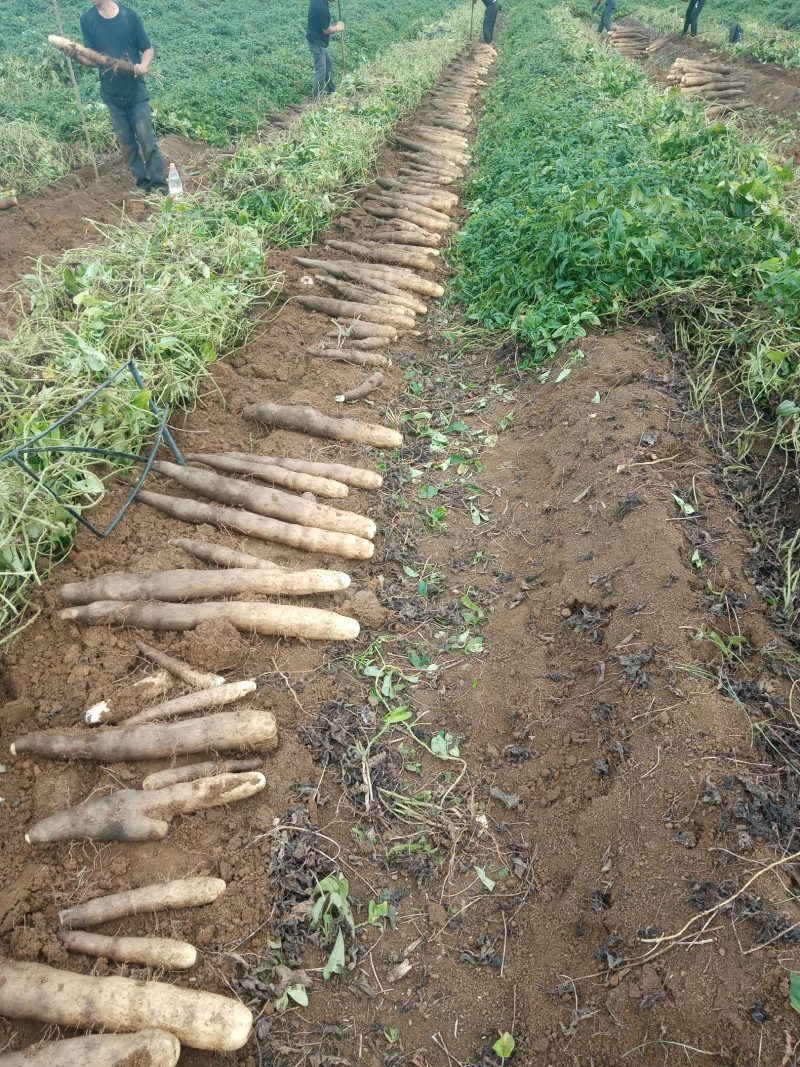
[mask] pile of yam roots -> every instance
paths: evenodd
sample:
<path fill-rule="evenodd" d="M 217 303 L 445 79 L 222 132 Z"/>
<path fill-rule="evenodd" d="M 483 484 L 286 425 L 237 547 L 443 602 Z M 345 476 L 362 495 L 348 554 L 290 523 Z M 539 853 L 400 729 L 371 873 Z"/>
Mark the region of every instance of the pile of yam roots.
<path fill-rule="evenodd" d="M 735 72 L 733 67 L 728 63 L 711 59 L 692 59 L 680 57 L 674 61 L 668 76 L 669 83 L 678 86 L 682 95 L 698 98 L 707 103 L 706 114 L 711 120 L 752 106 L 752 102 L 746 99 L 745 92 L 747 85 L 746 80 Z"/>
<path fill-rule="evenodd" d="M 76 728 L 36 732 L 15 739 L 12 755 L 117 762 L 204 755 L 205 761 L 167 768 L 144 777 L 140 789 L 121 788 L 40 820 L 25 836 L 32 846 L 74 840 L 135 842 L 163 840 L 174 817 L 245 799 L 264 789 L 263 756 L 278 747 L 277 726 L 270 711 L 238 704 L 257 690 L 255 679 L 235 681 L 201 671 L 141 640 L 137 650 L 158 669 L 131 687 L 149 695 L 135 711 L 104 700 L 87 710 Z M 313 356 L 374 368 L 365 382 L 336 400 L 359 400 L 379 388 L 390 344 L 415 331 L 416 316 L 427 312 L 426 300 L 441 296 L 439 244 L 452 226 L 458 198 L 452 188 L 464 174 L 472 106 L 494 57 L 494 48 L 477 44 L 449 68 L 417 114 L 414 128 L 394 138 L 402 163 L 395 178 L 380 178 L 361 206 L 379 227 L 363 242 L 328 241 L 331 258 L 296 260 L 310 271 L 297 302 L 330 318 L 327 340 L 313 349 Z M 252 1033 L 252 1012 L 232 998 L 158 981 L 89 976 L 28 962 L 0 962 L 0 1015 L 102 1033 L 43 1044 L 24 1052 L 0 1054 L 1 1067 L 175 1065 L 182 1045 L 219 1052 L 239 1049 Z M 345 571 L 317 568 L 294 570 L 219 543 L 182 536 L 169 542 L 205 566 L 140 573 L 112 573 L 62 586 L 63 618 L 82 625 L 117 625 L 153 631 L 182 631 L 221 619 L 245 633 L 325 641 L 351 641 L 359 635 L 358 621 L 334 611 L 288 603 L 283 599 L 332 594 L 348 588 L 352 579 Z M 186 463 L 158 462 L 153 471 L 181 492 L 140 491 L 138 500 L 172 518 L 308 552 L 355 560 L 372 558 L 376 525 L 368 517 L 336 507 L 353 489 L 378 490 L 381 476 L 363 467 L 270 455 L 229 452 L 188 454 Z M 170 938 L 106 935 L 91 928 L 155 911 L 211 905 L 225 892 L 225 882 L 214 878 L 189 878 L 131 889 L 61 911 L 59 938 L 70 952 L 167 971 L 191 969 L 197 958 L 195 946 Z M 382 449 L 400 449 L 401 433 L 381 425 L 328 416 L 308 406 L 262 402 L 244 409 L 243 418 L 260 426 Z M 179 696 L 163 699 L 176 679 L 186 690 Z M 324 295 L 309 293 L 309 285 L 322 287 Z"/>

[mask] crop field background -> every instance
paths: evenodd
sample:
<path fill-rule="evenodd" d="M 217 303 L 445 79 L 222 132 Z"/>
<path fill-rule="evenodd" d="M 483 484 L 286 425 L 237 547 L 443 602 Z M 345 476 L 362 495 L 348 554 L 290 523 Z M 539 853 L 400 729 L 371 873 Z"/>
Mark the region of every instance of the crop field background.
<path fill-rule="evenodd" d="M 158 0 L 142 0 L 134 5 L 142 16 L 156 50 L 155 75 L 148 80 L 155 123 L 160 132 L 174 132 L 222 146 L 239 133 L 254 131 L 264 114 L 310 96 L 312 66 L 305 38 L 307 1 L 293 0 L 279 6 L 236 0 L 221 5 L 214 0 Z M 47 34 L 58 32 L 49 0 L 9 0 L 0 52 L 0 184 L 30 192 L 86 159 L 64 57 L 46 43 Z M 451 8 L 441 0 L 417 0 L 412 6 L 356 0 L 351 8 L 345 0 L 347 66 L 352 69 L 431 23 Z M 113 140 L 105 109 L 99 101 L 97 72 L 74 65 L 98 151 L 111 150 Z M 80 40 L 79 20 L 87 0 L 60 0 L 67 35 Z M 339 40 L 330 45 L 340 69 Z"/>
<path fill-rule="evenodd" d="M 748 55 L 765 62 L 772 62 L 793 69 L 800 68 L 800 7 L 795 0 L 768 0 L 764 3 L 754 4 L 746 0 L 709 0 L 701 14 L 698 26 L 698 36 L 734 54 Z M 625 0 L 618 6 L 618 15 L 626 14 L 638 18 L 659 32 L 671 34 L 681 33 L 686 7 L 685 3 Z M 744 33 L 740 42 L 734 46 L 728 43 L 729 30 L 735 22 L 742 26 Z"/>

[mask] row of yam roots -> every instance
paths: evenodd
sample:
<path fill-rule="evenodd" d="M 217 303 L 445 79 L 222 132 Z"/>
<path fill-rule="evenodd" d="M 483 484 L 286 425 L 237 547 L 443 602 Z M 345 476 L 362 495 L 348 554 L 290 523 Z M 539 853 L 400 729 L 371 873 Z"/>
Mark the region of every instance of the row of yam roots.
<path fill-rule="evenodd" d="M 747 80 L 728 62 L 722 59 L 677 57 L 667 75 L 668 84 L 678 87 L 682 95 L 695 98 L 705 103 L 707 118 L 714 119 L 740 111 L 753 105 L 746 97 Z M 663 37 L 652 40 L 646 30 L 633 26 L 616 24 L 612 30 L 609 41 L 619 53 L 642 62 L 669 43 L 670 39 Z"/>
<path fill-rule="evenodd" d="M 233 680 L 200 670 L 141 639 L 136 650 L 154 669 L 119 697 L 93 704 L 76 727 L 19 736 L 11 747 L 12 757 L 100 761 L 166 760 L 171 764 L 145 777 L 140 788 L 122 788 L 46 817 L 28 829 L 25 840 L 34 847 L 59 842 L 135 842 L 164 840 L 175 817 L 250 798 L 266 787 L 262 757 L 278 748 L 278 725 L 269 710 L 247 706 L 258 688 L 255 678 Z M 327 338 L 310 352 L 315 357 L 377 368 L 388 364 L 386 350 L 404 334 L 415 334 L 415 316 L 426 311 L 423 299 L 440 296 L 438 244 L 452 226 L 457 197 L 451 188 L 464 173 L 472 106 L 495 56 L 492 47 L 475 46 L 448 69 L 415 117 L 413 131 L 393 138 L 403 160 L 396 177 L 379 181 L 360 206 L 382 227 L 366 243 L 330 241 L 331 259 L 298 261 L 315 274 L 304 278 L 303 304 L 330 320 Z M 0 1015 L 97 1033 L 0 1054 L 1 1067 L 117 1067 L 139 1061 L 154 1067 L 174 1067 L 183 1046 L 220 1052 L 242 1048 L 253 1030 L 252 1010 L 234 998 L 162 981 L 77 973 L 32 962 L 0 961 Z M 292 569 L 218 542 L 180 536 L 169 543 L 204 566 L 141 573 L 110 573 L 61 586 L 62 618 L 80 625 L 115 625 L 149 631 L 184 631 L 220 619 L 244 633 L 333 642 L 352 641 L 359 635 L 358 619 L 331 610 L 302 606 L 302 597 L 338 594 L 352 584 L 348 572 L 326 568 Z M 362 466 L 254 453 L 187 454 L 185 464 L 157 462 L 153 471 L 184 494 L 143 490 L 138 500 L 174 519 L 308 552 L 355 560 L 372 558 L 377 525 L 366 516 L 337 507 L 352 489 L 379 490 L 382 476 Z M 199 956 L 194 946 L 176 939 L 114 933 L 125 919 L 176 909 L 213 906 L 227 889 L 221 878 L 193 877 L 131 888 L 60 910 L 58 938 L 70 952 L 161 972 L 191 969 Z M 254 425 L 347 444 L 390 450 L 402 448 L 402 434 L 384 425 L 328 415 L 310 406 L 261 402 L 244 409 L 243 418 Z M 375 390 L 369 379 L 344 397 L 354 400 Z M 310 295 L 308 283 L 323 285 L 332 296 Z M 176 759 L 200 755 L 202 762 L 176 764 Z M 163 700 L 176 682 L 183 692 Z"/>

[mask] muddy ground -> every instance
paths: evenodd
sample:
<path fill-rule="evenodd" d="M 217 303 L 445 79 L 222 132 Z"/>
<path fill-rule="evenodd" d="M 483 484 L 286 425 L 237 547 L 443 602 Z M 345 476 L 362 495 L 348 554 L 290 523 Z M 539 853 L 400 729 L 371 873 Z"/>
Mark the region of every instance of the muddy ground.
<path fill-rule="evenodd" d="M 350 567 L 354 587 L 337 598 L 365 627 L 352 647 L 252 639 L 217 624 L 180 637 L 78 627 L 58 620 L 58 583 L 112 570 L 186 565 L 167 539 L 198 533 L 139 504 L 108 543 L 80 533 L 75 551 L 41 592 L 41 615 L 7 650 L 3 667 L 2 746 L 27 730 L 69 726 L 97 699 L 130 703 L 130 685 L 148 672 L 135 650 L 137 636 L 232 678 L 257 677 L 256 704 L 274 711 L 281 747 L 265 760 L 266 792 L 241 804 L 178 820 L 159 844 L 27 847 L 23 834 L 36 819 L 109 786 L 134 785 L 159 764 L 92 765 L 6 757 L 0 781 L 0 953 L 89 973 L 91 962 L 67 955 L 56 936 L 59 907 L 169 875 L 221 874 L 230 884 L 223 900 L 207 908 L 125 921 L 111 931 L 173 934 L 199 945 L 202 962 L 183 982 L 242 997 L 258 1015 L 254 1039 L 236 1055 L 181 1054 L 184 1063 L 453 1066 L 500 1063 L 490 1050 L 500 1031 L 517 1038 L 516 1062 L 534 1065 L 644 1063 L 790 1064 L 799 1030 L 788 1002 L 788 975 L 797 965 L 796 863 L 766 866 L 794 851 L 796 732 L 787 726 L 799 663 L 759 590 L 758 556 L 719 480 L 719 464 L 683 403 L 683 374 L 654 324 L 592 337 L 561 357 L 545 382 L 515 371 L 514 351 L 460 352 L 448 338 L 458 315 L 432 307 L 420 336 L 397 345 L 382 391 L 346 411 L 353 418 L 402 426 L 406 445 L 397 457 L 255 428 L 240 412 L 252 400 L 310 402 L 332 416 L 343 412 L 333 398 L 365 377 L 359 369 L 308 355 L 326 323 L 290 302 L 268 313 L 244 349 L 217 367 L 201 402 L 176 433 L 182 449 L 229 449 L 346 460 L 383 471 L 379 493 L 351 492 L 347 506 L 378 521 L 375 558 Z M 307 915 L 316 883 L 336 871 L 348 878 L 356 932 L 337 916 L 329 933 L 311 930 Z M 308 563 L 299 553 L 202 528 L 199 532 L 294 567 Z M 20 1047 L 43 1036 L 37 1025 L 0 1020 L 0 1046 Z M 339 927 L 348 949 L 345 974 L 327 981 L 321 975 Z M 286 983 L 309 980 L 309 1006 L 275 1010 Z M 340 236 L 361 235 L 372 226 L 358 208 L 336 227 Z M 413 715 L 379 735 L 383 714 L 400 706 Z M 301 290 L 300 272 L 286 256 L 286 297 Z M 123 496 L 116 487 L 95 517 L 109 518 Z M 398 160 L 387 150 L 381 173 L 393 173 Z M 96 973 L 124 973 L 125 968 L 99 963 Z"/>

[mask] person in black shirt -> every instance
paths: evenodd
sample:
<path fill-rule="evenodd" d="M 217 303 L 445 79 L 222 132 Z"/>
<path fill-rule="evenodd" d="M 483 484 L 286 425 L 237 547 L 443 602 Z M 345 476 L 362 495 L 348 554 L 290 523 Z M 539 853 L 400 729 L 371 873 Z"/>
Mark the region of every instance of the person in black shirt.
<path fill-rule="evenodd" d="M 144 76 L 153 58 L 154 50 L 138 14 L 130 8 L 111 0 L 92 0 L 92 7 L 80 17 L 84 45 L 113 58 L 126 59 L 134 64 L 135 75 L 107 69 L 100 70 L 101 96 L 109 111 L 110 118 L 124 158 L 140 189 L 164 193 L 168 191 L 164 162 L 157 146 Z"/>
<path fill-rule="evenodd" d="M 693 37 L 697 36 L 698 24 L 698 18 L 705 4 L 706 0 L 689 0 L 686 12 L 682 35 L 686 35 L 690 32 Z"/>
<path fill-rule="evenodd" d="M 336 87 L 333 80 L 331 59 L 328 51 L 329 37 L 344 29 L 344 23 L 339 21 L 332 25 L 328 0 L 310 0 L 308 13 L 306 38 L 314 61 L 313 97 L 317 97 L 324 91 L 333 93 Z"/>
<path fill-rule="evenodd" d="M 500 10 L 499 0 L 483 0 L 485 8 L 482 31 L 484 42 L 488 44 L 492 43 L 496 19 L 497 15 Z M 473 0 L 473 5 L 478 1 Z"/>

